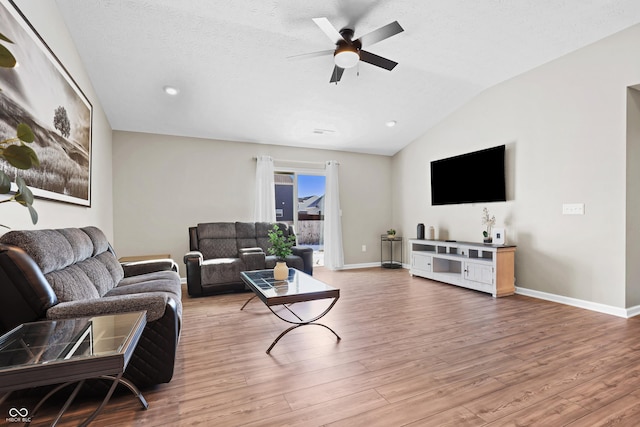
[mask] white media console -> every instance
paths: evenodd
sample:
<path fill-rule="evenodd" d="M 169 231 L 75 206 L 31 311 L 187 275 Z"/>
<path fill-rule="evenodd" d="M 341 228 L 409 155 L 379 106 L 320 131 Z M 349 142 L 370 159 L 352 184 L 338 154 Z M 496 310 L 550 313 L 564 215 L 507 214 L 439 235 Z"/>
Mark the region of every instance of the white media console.
<path fill-rule="evenodd" d="M 409 274 L 456 285 L 484 292 L 490 293 L 495 297 L 499 297 L 514 294 L 515 290 L 514 260 L 516 247 L 512 245 L 497 245 L 467 242 L 410 239 L 411 263 Z"/>

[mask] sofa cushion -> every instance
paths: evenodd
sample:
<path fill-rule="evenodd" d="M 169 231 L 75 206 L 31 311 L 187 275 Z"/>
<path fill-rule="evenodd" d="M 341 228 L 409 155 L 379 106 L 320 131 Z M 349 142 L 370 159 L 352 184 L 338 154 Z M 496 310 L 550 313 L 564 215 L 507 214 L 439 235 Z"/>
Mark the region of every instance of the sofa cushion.
<path fill-rule="evenodd" d="M 109 250 L 109 243 L 107 238 L 105 234 L 101 230 L 94 226 L 87 226 L 80 229 L 89 237 L 93 244 L 93 250 L 92 255 L 94 256 L 100 254 Z"/>
<path fill-rule="evenodd" d="M 176 287 L 181 291 L 181 286 L 178 279 L 179 277 L 177 273 L 173 271 L 169 270 L 164 270 L 162 271 L 156 271 L 133 276 L 126 277 L 117 284 L 117 287 L 125 287 L 129 285 L 152 280 L 170 280 L 174 282 Z"/>
<path fill-rule="evenodd" d="M 181 303 L 182 287 L 177 273 L 173 271 L 159 271 L 148 273 L 135 276 L 131 276 L 124 279 L 113 289 L 109 291 L 108 295 L 120 295 L 147 292 L 154 292 L 159 291 L 173 294 L 178 302 Z"/>
<path fill-rule="evenodd" d="M 265 253 L 268 254 L 268 248 L 272 246 L 269 239 L 268 234 L 272 229 L 273 225 L 272 223 L 262 222 L 256 222 L 256 245 L 261 248 L 262 248 Z"/>
<path fill-rule="evenodd" d="M 244 263 L 238 258 L 217 258 L 215 259 L 205 260 L 201 266 L 201 283 L 204 285 L 239 282 L 240 278 L 240 272 L 244 270 Z"/>
<path fill-rule="evenodd" d="M 59 302 L 63 302 L 92 299 L 100 297 L 98 290 L 93 284 L 85 272 L 77 265 L 72 265 L 63 269 L 45 274 L 45 277 L 53 289 L 57 297 Z"/>
<path fill-rule="evenodd" d="M 105 267 L 111 276 L 113 280 L 114 285 L 118 284 L 124 277 L 124 271 L 122 266 L 116 258 L 114 254 L 108 251 L 95 256 L 95 259 L 99 260 Z"/>
<path fill-rule="evenodd" d="M 75 262 L 76 255 L 69 242 L 58 230 L 23 230 L 21 231 L 11 231 L 3 235 L 1 239 L 2 243 L 10 244 L 22 248 L 36 263 L 40 268 L 44 274 L 69 266 Z"/>
<path fill-rule="evenodd" d="M 172 296 L 176 303 L 178 313 L 181 317 L 182 312 L 181 291 L 181 283 L 176 279 L 177 273 L 170 271 L 163 271 L 129 277 L 125 279 L 116 287 L 105 294 L 106 297 L 122 295 L 147 294 L 158 292 L 164 293 Z"/>
<path fill-rule="evenodd" d="M 95 258 L 89 258 L 75 264 L 87 275 L 89 280 L 94 286 L 101 297 L 116 285 L 115 284 L 111 275 L 104 264 Z"/>
<path fill-rule="evenodd" d="M 71 246 L 73 254 L 73 263 L 84 260 L 91 257 L 93 254 L 94 247 L 92 242 L 88 235 L 78 228 L 67 228 L 55 230 L 64 236 Z"/>
<path fill-rule="evenodd" d="M 236 222 L 236 230 L 237 248 L 239 252 L 240 249 L 257 247 L 256 234 L 256 230 L 255 223 L 240 222 Z"/>
<path fill-rule="evenodd" d="M 236 230 L 235 223 L 223 223 L 219 222 L 215 223 L 198 224 L 198 228 L 199 248 L 205 259 L 216 258 L 237 258 L 238 254 L 236 239 Z"/>

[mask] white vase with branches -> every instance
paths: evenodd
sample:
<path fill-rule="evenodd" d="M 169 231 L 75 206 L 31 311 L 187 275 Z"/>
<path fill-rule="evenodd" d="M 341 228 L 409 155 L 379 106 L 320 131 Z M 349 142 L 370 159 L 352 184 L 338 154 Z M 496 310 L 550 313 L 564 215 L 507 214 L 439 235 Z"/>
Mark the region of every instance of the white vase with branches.
<path fill-rule="evenodd" d="M 483 238 L 484 243 L 492 243 L 492 238 L 491 234 L 492 228 L 495 225 L 496 219 L 494 215 L 490 216 L 488 208 L 484 207 L 483 210 L 482 219 L 482 223 L 485 227 L 485 230 L 483 232 L 484 240 Z"/>

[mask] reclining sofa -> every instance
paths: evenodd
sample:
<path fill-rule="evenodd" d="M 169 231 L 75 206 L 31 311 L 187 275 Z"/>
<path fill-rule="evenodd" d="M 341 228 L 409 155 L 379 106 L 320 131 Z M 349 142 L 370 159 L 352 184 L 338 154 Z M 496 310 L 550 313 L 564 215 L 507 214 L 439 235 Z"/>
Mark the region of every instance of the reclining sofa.
<path fill-rule="evenodd" d="M 270 244 L 268 233 L 272 230 L 274 223 L 262 222 L 215 222 L 213 223 L 201 223 L 194 227 L 189 227 L 190 251 L 184 257 L 186 268 L 188 294 L 193 297 L 209 295 L 227 292 L 248 290 L 241 279 L 240 272 L 274 268 L 277 260 L 275 255 L 267 255 Z M 294 246 L 291 255 L 286 258 L 287 266 L 313 275 L 313 248 Z M 292 227 L 285 223 L 276 223 L 286 236 L 295 235 Z"/>
<path fill-rule="evenodd" d="M 0 333 L 4 333 L 23 323 L 47 319 L 53 320 L 146 310 L 147 324 L 123 376 L 140 388 L 168 382 L 173 377 L 174 364 L 181 326 L 181 286 L 176 263 L 171 259 L 120 264 L 104 233 L 95 227 L 42 230 L 11 231 L 0 237 Z"/>

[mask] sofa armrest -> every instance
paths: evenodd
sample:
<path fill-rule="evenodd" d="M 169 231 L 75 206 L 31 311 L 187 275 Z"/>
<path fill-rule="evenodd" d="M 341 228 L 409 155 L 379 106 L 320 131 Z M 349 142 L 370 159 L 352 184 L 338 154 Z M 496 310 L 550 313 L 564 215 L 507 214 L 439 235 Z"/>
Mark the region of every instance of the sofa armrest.
<path fill-rule="evenodd" d="M 183 259 L 186 265 L 188 261 L 193 262 L 197 262 L 198 265 L 201 265 L 204 259 L 203 255 L 201 252 L 197 251 L 191 251 L 186 253 Z"/>
<path fill-rule="evenodd" d="M 178 272 L 178 267 L 176 263 L 173 259 L 157 259 L 155 260 L 148 260 L 128 262 L 121 263 L 124 271 L 124 276 L 127 277 L 135 276 L 148 273 L 160 271 L 171 271 Z"/>
<path fill-rule="evenodd" d="M 201 276 L 201 266 L 204 260 L 202 252 L 196 251 L 189 251 L 183 258 L 186 268 L 187 290 L 190 296 L 195 297 L 202 295 Z"/>
<path fill-rule="evenodd" d="M 137 311 L 147 311 L 147 321 L 151 322 L 160 318 L 164 315 L 165 309 L 170 298 L 168 294 L 159 292 L 150 292 L 143 294 L 122 295 L 84 300 L 71 301 L 60 303 L 55 306 L 48 309 L 46 314 L 48 319 L 52 320 L 83 317 L 87 317 Z"/>
<path fill-rule="evenodd" d="M 266 255 L 261 248 L 244 248 L 239 250 L 239 257 L 243 262 L 247 271 L 266 269 Z"/>
<path fill-rule="evenodd" d="M 311 247 L 299 246 L 294 246 L 290 249 L 292 249 L 292 254 L 301 257 L 303 261 L 304 267 L 304 272 L 310 275 L 314 274 L 313 273 L 313 250 Z"/>

